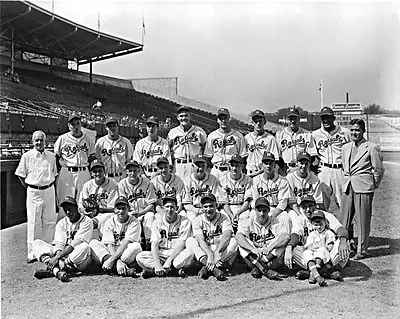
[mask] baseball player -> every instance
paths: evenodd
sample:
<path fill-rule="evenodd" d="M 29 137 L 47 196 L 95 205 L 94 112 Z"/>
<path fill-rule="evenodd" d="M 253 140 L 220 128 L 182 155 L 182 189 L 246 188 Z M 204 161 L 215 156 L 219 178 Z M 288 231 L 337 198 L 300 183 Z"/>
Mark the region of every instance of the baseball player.
<path fill-rule="evenodd" d="M 171 166 L 167 158 L 162 157 L 157 160 L 157 166 L 160 174 L 156 176 L 151 180 L 154 186 L 156 195 L 157 197 L 156 212 L 163 213 L 162 206 L 162 199 L 167 196 L 177 198 L 177 213 L 179 214 L 182 210 L 183 207 L 182 202 L 182 197 L 184 193 L 184 184 L 181 178 L 171 172 Z"/>
<path fill-rule="evenodd" d="M 168 134 L 168 140 L 171 152 L 172 162 L 175 168 L 176 175 L 183 179 L 189 176 L 193 173 L 193 168 L 192 161 L 195 156 L 199 155 L 203 155 L 204 150 L 207 140 L 207 136 L 205 132 L 202 128 L 191 124 L 190 110 L 186 107 L 182 106 L 177 109 L 177 118 L 180 124 L 176 127 L 170 130 Z"/>
<path fill-rule="evenodd" d="M 283 255 L 286 245 L 290 239 L 290 224 L 286 221 L 278 221 L 278 219 L 269 217 L 270 206 L 268 200 L 264 197 L 259 197 L 255 203 L 255 212 L 251 213 L 249 218 L 239 220 L 238 231 L 236 235 L 236 239 L 239 247 L 239 253 L 244 259 L 247 265 L 252 269 L 251 274 L 254 278 L 260 278 L 264 275 L 271 280 L 280 280 L 283 276 L 273 270 L 269 269 L 268 264 L 273 260 Z"/>
<path fill-rule="evenodd" d="M 219 282 L 227 279 L 221 268 L 225 266 L 230 267 L 236 259 L 237 253 L 237 244 L 233 235 L 233 231 L 231 223 L 228 217 L 224 214 L 218 212 L 216 205 L 217 203 L 216 198 L 213 194 L 209 194 L 202 197 L 201 202 L 203 213 L 196 217 L 192 222 L 193 236 L 187 239 L 186 245 L 188 249 L 194 253 L 196 260 L 204 265 L 198 275 L 203 279 L 208 279 L 211 273 L 215 276 Z"/>
<path fill-rule="evenodd" d="M 256 110 L 250 114 L 252 122 L 254 128 L 253 132 L 251 132 L 245 135 L 246 148 L 248 157 L 247 158 L 247 167 L 246 165 L 247 174 L 251 177 L 259 175 L 263 173 L 262 160 L 264 152 L 268 152 L 273 153 L 278 163 L 279 161 L 280 155 L 277 142 L 274 136 L 265 131 L 265 125 L 266 121 L 264 112 L 260 110 Z"/>
<path fill-rule="evenodd" d="M 351 135 L 349 129 L 334 125 L 335 116 L 332 109 L 328 107 L 321 108 L 320 114 L 322 126 L 320 129 L 314 131 L 312 135 L 315 141 L 320 162 L 320 166 L 321 171 L 318 176 L 323 186 L 324 196 L 324 205 L 329 210 L 332 194 L 335 202 L 340 208 L 340 206 L 344 181 L 342 166 L 341 154 L 343 145 L 347 143 L 351 140 Z"/>
<path fill-rule="evenodd" d="M 159 174 L 158 169 L 156 164 L 158 158 L 163 157 L 170 157 L 170 152 L 168 142 L 163 138 L 158 135 L 159 120 L 156 116 L 151 116 L 147 119 L 146 124 L 147 132 L 148 136 L 138 141 L 135 146 L 134 152 L 133 159 L 139 163 L 142 167 L 146 176 L 150 179 Z"/>
<path fill-rule="evenodd" d="M 90 170 L 93 178 L 84 184 L 78 201 L 78 205 L 80 212 L 87 215 L 93 219 L 94 228 L 99 230 L 101 234 L 95 234 L 101 236 L 103 232 L 103 227 L 105 223 L 113 214 L 115 201 L 118 196 L 118 183 L 113 178 L 105 177 L 105 167 L 103 163 L 96 159 L 90 164 Z"/>
<path fill-rule="evenodd" d="M 289 120 L 289 126 L 276 133 L 276 137 L 281 155 L 285 164 L 284 170 L 287 174 L 297 169 L 297 156 L 301 151 L 305 151 L 312 156 L 312 163 L 313 163 L 318 154 L 316 149 L 314 140 L 311 133 L 303 128 L 299 127 L 300 114 L 298 109 L 295 107 L 291 107 L 285 117 Z"/>
<path fill-rule="evenodd" d="M 301 217 L 294 223 L 291 234 L 291 238 L 285 250 L 284 262 L 289 269 L 292 269 L 292 262 L 306 270 L 308 267 L 304 257 L 304 245 L 310 232 L 314 228 L 310 220 L 312 214 L 316 209 L 315 199 L 311 196 L 306 196 L 302 198 L 300 206 L 301 211 L 307 218 L 305 219 Z M 319 272 L 322 275 L 326 278 L 330 278 L 335 280 L 342 281 L 343 279 L 340 273 L 341 269 L 347 264 L 350 252 L 347 232 L 334 215 L 327 212 L 323 212 L 331 230 L 335 233 L 337 238 L 331 251 L 330 252 L 330 259 Z M 296 275 L 299 279 L 308 278 L 310 275 L 308 271 L 299 271 Z"/>
<path fill-rule="evenodd" d="M 68 127 L 70 131 L 58 137 L 54 145 L 54 151 L 59 168 L 61 166 L 56 190 L 59 202 L 68 196 L 78 199 L 83 186 L 91 178 L 88 167 L 90 161 L 92 161 L 95 157 L 95 151 L 92 137 L 82 132 L 81 127 L 82 125 L 80 116 L 76 114 L 71 114 L 68 119 Z M 60 211 L 59 219 L 63 218 L 63 213 Z"/>
<path fill-rule="evenodd" d="M 141 226 L 137 218 L 129 214 L 129 204 L 128 199 L 124 196 L 119 196 L 115 201 L 114 214 L 105 224 L 103 233 L 103 237 L 101 242 L 95 239 L 92 240 L 89 245 L 92 250 L 92 258 L 96 263 L 101 265 L 104 271 L 111 274 L 115 273 L 125 277 L 137 277 L 135 271 L 136 257 L 142 250 L 140 244 Z"/>
<path fill-rule="evenodd" d="M 312 160 L 311 156 L 305 151 L 303 151 L 298 154 L 297 159 L 298 170 L 293 171 L 288 174 L 286 178 L 293 193 L 294 197 L 296 201 L 295 204 L 300 205 L 301 198 L 307 195 L 313 196 L 317 203 L 317 207 L 324 210 L 323 197 L 322 189 L 320 180 L 314 173 L 310 171 L 310 167 Z"/>
<path fill-rule="evenodd" d="M 186 245 L 186 241 L 192 232 L 190 220 L 183 216 L 177 214 L 177 200 L 175 197 L 165 196 L 162 200 L 162 204 L 165 211 L 165 215 L 158 215 L 152 226 L 151 237 L 151 252 L 147 251 L 141 252 L 137 257 L 137 262 L 143 270 L 142 278 L 148 278 L 154 275 L 159 276 L 167 275 L 173 273 L 173 269 L 177 269 L 179 276 L 183 278 L 187 276 L 186 270 L 192 262 L 194 257 L 193 253 L 189 250 L 185 249 Z"/>
<path fill-rule="evenodd" d="M 204 156 L 210 158 L 213 165 L 211 173 L 219 179 L 226 173 L 228 172 L 229 166 L 229 161 L 232 156 L 236 154 L 244 158 L 247 156 L 245 141 L 243 135 L 239 132 L 231 128 L 230 121 L 230 115 L 229 110 L 225 108 L 221 108 L 217 114 L 217 120 L 219 128 L 208 135 L 206 147 L 204 152 Z"/>
<path fill-rule="evenodd" d="M 126 167 L 126 171 L 127 177 L 121 180 L 118 185 L 119 195 L 127 197 L 130 207 L 131 214 L 138 218 L 142 225 L 146 248 L 149 248 L 151 232 L 151 228 L 154 218 L 154 206 L 157 200 L 154 187 L 150 180 L 143 176 L 139 176 L 140 168 L 140 164 L 135 160 L 127 162 Z"/>
<path fill-rule="evenodd" d="M 32 250 L 32 242 L 36 239 L 41 239 L 49 243 L 53 240 L 54 236 L 55 227 L 57 220 L 54 182 L 57 176 L 56 160 L 54 154 L 45 150 L 46 134 L 42 131 L 35 131 L 32 136 L 32 140 L 34 148 L 23 154 L 15 172 L 26 191 L 27 230 L 27 262 L 31 263 L 35 261 Z"/>
<path fill-rule="evenodd" d="M 252 196 L 252 179 L 243 173 L 244 163 L 243 158 L 237 155 L 233 155 L 229 161 L 230 167 L 230 172 L 221 178 L 220 199 L 225 203 L 224 210 L 230 218 L 234 229 L 237 228 L 238 219 L 249 218 L 249 209 Z"/>
<path fill-rule="evenodd" d="M 93 228 L 93 224 L 91 219 L 78 211 L 78 205 L 73 197 L 68 196 L 61 201 L 60 205 L 63 209 L 66 216 L 57 223 L 55 231 L 54 240 L 52 245 L 37 238 L 32 244 L 32 249 L 35 257 L 46 265 L 46 269 L 36 269 L 34 276 L 39 279 L 54 276 L 63 282 L 70 281 L 66 272 L 85 271 L 92 261 L 89 243 L 92 237 Z"/>
<path fill-rule="evenodd" d="M 214 194 L 218 199 L 221 186 L 217 178 L 213 175 L 206 172 L 207 164 L 206 159 L 201 156 L 197 156 L 193 158 L 193 164 L 195 167 L 194 172 L 187 178 L 184 181 L 185 188 L 183 202 L 184 208 L 186 212 L 186 217 L 192 222 L 201 212 L 202 207 L 201 202 L 201 198 L 205 195 L 210 194 Z"/>
<path fill-rule="evenodd" d="M 109 117 L 105 122 L 107 133 L 108 134 L 98 139 L 95 145 L 96 156 L 105 166 L 105 170 L 107 177 L 113 178 L 117 182 L 124 178 L 125 170 L 125 164 L 132 159 L 133 153 L 133 148 L 131 142 L 127 138 L 120 135 L 119 132 L 119 124 L 117 119 L 113 117 Z"/>
<path fill-rule="evenodd" d="M 295 202 L 287 180 L 278 174 L 276 172 L 275 167 L 276 163 L 274 153 L 264 153 L 262 161 L 264 173 L 253 178 L 252 192 L 253 194 L 253 201 L 260 197 L 264 197 L 268 199 L 271 208 L 270 215 L 272 218 L 277 217 L 281 221 L 290 218 L 292 222 L 301 213 L 296 209 L 298 208 L 291 203 Z"/>

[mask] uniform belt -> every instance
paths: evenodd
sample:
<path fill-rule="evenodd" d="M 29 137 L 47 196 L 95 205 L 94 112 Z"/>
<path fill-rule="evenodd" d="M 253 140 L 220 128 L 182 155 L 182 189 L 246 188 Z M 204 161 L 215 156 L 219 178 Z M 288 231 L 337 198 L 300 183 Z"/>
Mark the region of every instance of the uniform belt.
<path fill-rule="evenodd" d="M 228 205 L 237 206 L 242 206 L 243 204 L 243 202 L 239 203 L 231 203 Z"/>
<path fill-rule="evenodd" d="M 334 169 L 342 168 L 342 164 L 332 164 L 322 163 L 322 165 L 330 168 L 336 168 Z"/>
<path fill-rule="evenodd" d="M 275 208 L 278 206 L 276 205 L 270 205 L 270 207 Z"/>
<path fill-rule="evenodd" d="M 107 175 L 109 176 L 107 177 L 115 177 L 120 176 L 123 174 L 121 173 L 113 173 L 115 174 L 112 173 Z"/>
<path fill-rule="evenodd" d="M 86 167 L 66 167 L 68 170 L 69 171 L 75 172 L 80 171 L 85 171 L 86 169 Z"/>
<path fill-rule="evenodd" d="M 222 165 L 220 166 L 216 166 L 217 169 L 221 171 L 228 171 L 228 166 L 224 166 Z"/>
<path fill-rule="evenodd" d="M 43 186 L 39 186 L 27 184 L 27 186 L 32 188 L 35 189 L 40 190 L 44 190 L 50 187 L 55 183 L 53 182 L 48 185 Z"/>
<path fill-rule="evenodd" d="M 146 169 L 146 171 L 152 173 L 153 172 L 157 172 L 158 170 L 158 168 L 150 168 Z"/>
<path fill-rule="evenodd" d="M 188 159 L 176 159 L 176 162 L 180 164 L 182 163 L 186 164 L 184 163 L 190 163 L 193 161 L 191 159 L 187 160 Z"/>
<path fill-rule="evenodd" d="M 287 163 L 287 166 L 292 167 L 296 167 L 296 163 Z"/>

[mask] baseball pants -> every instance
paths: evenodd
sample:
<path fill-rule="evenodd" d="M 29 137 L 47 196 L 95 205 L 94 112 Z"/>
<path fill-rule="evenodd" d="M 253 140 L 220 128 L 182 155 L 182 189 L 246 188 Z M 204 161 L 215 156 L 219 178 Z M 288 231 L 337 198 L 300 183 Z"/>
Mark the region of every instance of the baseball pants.
<path fill-rule="evenodd" d="M 238 246 L 235 238 L 232 237 L 227 247 L 224 251 L 221 252 L 221 261 L 223 262 L 227 262 L 231 266 L 234 262 L 236 258 L 237 254 L 237 248 Z M 198 261 L 207 255 L 204 252 L 200 247 L 197 241 L 194 237 L 189 237 L 186 242 L 186 246 L 189 251 L 193 253 L 197 261 Z M 210 247 L 210 248 L 213 252 L 216 250 L 217 246 L 216 244 L 212 244 L 208 246 Z"/>
<path fill-rule="evenodd" d="M 312 249 L 308 249 L 304 250 L 303 255 L 303 257 L 304 261 L 307 266 L 310 261 L 315 261 L 316 258 L 322 259 L 323 263 L 327 263 L 331 258 L 328 250 L 324 247 L 318 247 L 320 248 Z"/>
<path fill-rule="evenodd" d="M 354 192 L 352 187 L 350 183 L 348 191 L 344 192 L 342 198 L 341 216 L 340 221 L 348 231 L 352 223 L 354 217 L 356 214 L 359 225 L 357 234 L 358 238 L 358 242 L 357 253 L 366 252 L 369 246 L 370 230 L 372 214 L 372 205 L 374 193 L 358 193 Z"/>
<path fill-rule="evenodd" d="M 304 257 L 304 252 L 305 250 L 303 246 L 296 246 L 293 250 L 292 254 L 293 256 L 293 262 L 304 269 L 307 269 L 307 262 Z M 337 239 L 334 244 L 333 249 L 329 252 L 331 263 L 332 261 L 333 266 L 335 266 L 339 264 L 342 268 L 347 264 L 348 260 L 342 261 L 340 260 L 339 251 L 339 244 L 340 240 L 338 239 Z"/>
<path fill-rule="evenodd" d="M 139 217 L 138 218 L 141 224 L 146 241 L 150 241 L 151 235 L 151 229 L 155 218 L 155 214 L 152 212 L 147 212 L 146 214 Z"/>
<path fill-rule="evenodd" d="M 65 260 L 65 263 L 68 264 L 73 265 L 77 270 L 82 271 L 88 267 L 92 261 L 91 254 L 91 249 L 87 243 L 83 242 L 75 247 L 73 251 L 69 254 Z M 53 257 L 59 249 L 58 248 L 47 243 L 42 240 L 36 239 L 32 244 L 32 248 L 34 256 L 40 261 L 43 256 Z"/>
<path fill-rule="evenodd" d="M 190 176 L 193 172 L 193 164 L 191 163 L 181 163 L 175 162 L 175 175 L 179 176 L 182 180 L 184 180 Z"/>
<path fill-rule="evenodd" d="M 54 185 L 44 190 L 39 190 L 28 187 L 27 190 L 26 204 L 27 216 L 27 236 L 28 258 L 33 259 L 34 258 L 32 250 L 32 242 L 36 239 L 41 239 L 50 244 L 54 238 L 55 227 L 57 219 L 55 200 L 55 190 Z"/>
<path fill-rule="evenodd" d="M 192 263 L 194 258 L 194 254 L 190 250 L 186 248 L 173 260 L 172 264 L 175 269 L 188 268 Z M 143 251 L 137 255 L 136 259 L 139 266 L 145 270 L 149 271 L 153 271 L 155 266 L 154 260 L 150 251 Z M 163 265 L 165 262 L 175 249 L 159 249 L 160 260 Z"/>
<path fill-rule="evenodd" d="M 333 194 L 334 200 L 338 207 L 341 207 L 342 187 L 343 189 L 344 177 L 343 172 L 341 168 L 330 168 L 325 166 L 321 166 L 321 172 L 317 175 L 321 182 L 323 194 L 323 200 L 325 208 L 329 209 L 331 202 L 331 198 Z"/>
<path fill-rule="evenodd" d="M 128 243 L 127 247 L 120 257 L 119 259 L 123 262 L 129 267 L 133 267 L 137 256 L 142 250 L 140 244 L 136 242 Z M 105 244 L 97 240 L 92 240 L 89 244 L 92 254 L 92 258 L 94 262 L 101 265 L 105 256 L 111 255 Z M 115 248 L 118 249 L 118 247 Z"/>
<path fill-rule="evenodd" d="M 280 247 L 272 250 L 271 253 L 273 255 L 276 257 L 280 257 L 285 251 L 285 247 Z M 248 250 L 244 249 L 239 245 L 239 247 L 238 245 L 240 255 L 244 258 L 246 258 L 250 253 Z M 254 243 L 247 238 L 246 239 L 246 240 L 250 246 L 251 245 L 254 249 L 255 248 L 261 252 L 262 252 L 262 248 L 258 248 L 254 246 Z M 269 245 L 273 243 L 276 242 L 277 238 L 274 239 L 268 242 L 268 246 Z"/>

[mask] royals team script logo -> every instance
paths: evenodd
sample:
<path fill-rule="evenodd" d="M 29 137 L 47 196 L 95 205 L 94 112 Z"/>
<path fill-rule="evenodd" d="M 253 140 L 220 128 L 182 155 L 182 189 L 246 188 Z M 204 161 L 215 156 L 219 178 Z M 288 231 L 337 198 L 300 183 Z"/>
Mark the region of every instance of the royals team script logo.
<path fill-rule="evenodd" d="M 158 155 L 162 155 L 163 153 L 163 152 L 162 148 L 158 147 L 160 148 L 156 148 L 151 150 L 146 151 L 148 150 L 143 150 L 141 151 L 141 155 L 146 157 L 147 158 L 153 157 Z"/>
<path fill-rule="evenodd" d="M 337 134 L 332 137 L 327 139 L 328 140 L 320 140 L 317 144 L 318 149 L 321 149 L 326 148 L 334 144 L 339 144 L 337 145 L 343 144 L 344 140 L 344 136 L 340 135 L 341 134 Z"/>
<path fill-rule="evenodd" d="M 284 148 L 290 149 L 290 148 L 299 146 L 304 147 L 306 148 L 309 144 L 309 142 L 306 142 L 304 136 L 301 135 L 296 138 L 297 139 L 291 140 L 287 140 L 285 139 L 281 141 L 281 145 L 282 149 L 286 149 Z"/>
<path fill-rule="evenodd" d="M 193 196 L 198 196 L 212 193 L 212 190 L 210 186 L 208 185 L 204 185 L 203 187 L 195 188 L 196 187 L 191 187 L 190 190 L 190 195 Z"/>
<path fill-rule="evenodd" d="M 211 244 L 213 241 L 214 237 L 216 237 L 222 235 L 222 227 L 221 225 L 217 225 L 215 229 L 215 230 L 208 231 L 204 229 L 203 231 L 203 235 L 205 240 L 208 244 Z"/>
<path fill-rule="evenodd" d="M 263 190 L 265 189 L 262 187 L 258 187 L 257 190 L 259 195 L 263 197 L 266 197 L 278 194 L 279 188 L 278 190 L 278 186 L 275 186 L 275 187 Z"/>
<path fill-rule="evenodd" d="M 234 137 L 235 136 L 231 136 L 225 139 L 214 139 L 212 142 L 213 148 L 216 149 L 227 148 L 225 147 L 236 145 L 236 141 Z"/>
<path fill-rule="evenodd" d="M 102 149 L 101 151 L 101 155 L 104 156 L 112 156 L 113 154 L 117 154 L 124 153 L 125 150 L 122 144 L 118 144 L 113 147 L 114 148 L 108 149 Z"/>
<path fill-rule="evenodd" d="M 196 143 L 198 140 L 198 136 L 194 133 L 183 136 L 178 136 L 173 139 L 174 146 L 175 145 L 183 145 L 191 143 Z"/>
<path fill-rule="evenodd" d="M 307 186 L 309 187 L 297 188 L 299 187 L 294 187 L 293 190 L 295 196 L 299 197 L 303 197 L 304 195 L 311 194 L 311 196 L 314 192 L 312 185 Z"/>
<path fill-rule="evenodd" d="M 120 231 L 122 232 L 118 233 L 115 231 L 113 231 L 114 242 L 116 245 L 120 243 L 125 237 L 125 231 Z"/>
<path fill-rule="evenodd" d="M 231 197 L 235 197 L 239 195 L 244 195 L 245 191 L 245 186 L 242 185 L 235 188 L 226 187 L 225 190 L 228 196 Z"/>
<path fill-rule="evenodd" d="M 128 202 L 131 203 L 135 201 L 140 198 L 145 198 L 145 192 L 141 189 L 140 188 L 139 192 L 131 193 L 128 197 Z"/>
<path fill-rule="evenodd" d="M 78 152 L 88 152 L 88 147 L 86 143 L 82 144 L 84 145 L 77 144 L 79 145 L 67 145 L 64 147 L 64 151 L 67 157 L 68 156 L 72 156 L 76 154 Z"/>
<path fill-rule="evenodd" d="M 178 227 L 175 231 L 167 233 L 165 229 L 161 230 L 160 233 L 161 238 L 170 241 L 170 240 L 179 238 L 179 229 Z"/>
<path fill-rule="evenodd" d="M 261 247 L 266 243 L 271 240 L 275 238 L 275 237 L 271 231 L 270 229 L 269 229 L 267 234 L 258 234 L 254 232 L 250 232 L 249 237 L 249 239 L 253 242 L 256 247 Z"/>
<path fill-rule="evenodd" d="M 159 199 L 163 198 L 167 196 L 174 197 L 176 197 L 177 191 L 175 188 L 175 187 L 170 188 L 172 189 L 166 190 L 164 191 L 166 192 L 162 192 L 161 190 L 156 191 L 156 195 Z"/>
<path fill-rule="evenodd" d="M 267 149 L 267 143 L 266 145 L 265 141 L 260 141 L 262 142 L 256 143 L 252 145 L 247 144 L 246 147 L 249 152 L 254 152 L 256 150 L 263 150 Z"/>

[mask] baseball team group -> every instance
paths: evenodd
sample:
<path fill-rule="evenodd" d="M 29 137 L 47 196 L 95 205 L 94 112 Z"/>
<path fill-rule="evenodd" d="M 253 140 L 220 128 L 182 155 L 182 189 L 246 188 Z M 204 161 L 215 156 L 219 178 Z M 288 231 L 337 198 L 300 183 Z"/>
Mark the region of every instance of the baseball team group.
<path fill-rule="evenodd" d="M 32 134 L 33 148 L 23 154 L 15 173 L 26 189 L 27 231 L 27 263 L 40 261 L 44 266 L 35 270 L 35 278 L 55 277 L 64 282 L 77 273 L 97 271 L 128 277 L 176 276 L 185 277 L 193 271 L 204 279 L 214 276 L 219 282 L 227 279 L 227 271 L 240 259 L 249 267 L 254 278 L 266 277 L 272 280 L 281 280 L 290 275 L 325 287 L 328 279 L 343 281 L 342 272 L 350 257 L 357 260 L 369 257 L 368 251 L 374 192 L 381 182 L 384 172 L 382 157 L 378 146 L 365 139 L 365 121 L 353 118 L 348 129 L 336 124 L 333 110 L 327 106 L 320 110 L 321 128 L 311 132 L 299 127 L 300 116 L 298 108 L 290 108 L 286 116 L 288 125 L 274 136 L 265 130 L 266 116 L 260 109 L 250 114 L 254 130 L 244 136 L 231 126 L 229 109 L 221 108 L 216 117 L 219 128 L 207 135 L 202 128 L 191 123 L 191 110 L 183 106 L 177 110 L 178 126 L 171 129 L 166 140 L 158 135 L 159 119 L 152 115 L 146 120 L 147 136 L 139 140 L 134 147 L 128 139 L 120 135 L 118 120 L 110 116 L 105 122 L 107 135 L 97 138 L 82 128 L 81 118 L 74 113 L 68 117 L 69 132 L 59 136 L 54 145 L 54 153 L 45 149 L 46 135 L 41 130 Z M 336 206 L 335 214 L 329 212 L 333 201 Z"/>

